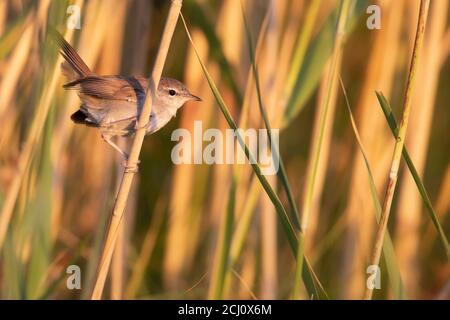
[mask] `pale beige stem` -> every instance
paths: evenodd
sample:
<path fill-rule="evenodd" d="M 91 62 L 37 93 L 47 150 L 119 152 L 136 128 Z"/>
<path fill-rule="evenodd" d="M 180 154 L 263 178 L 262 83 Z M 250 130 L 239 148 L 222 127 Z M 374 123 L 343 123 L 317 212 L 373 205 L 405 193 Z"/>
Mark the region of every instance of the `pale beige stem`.
<path fill-rule="evenodd" d="M 419 175 L 423 176 L 428 154 L 428 148 L 433 118 L 435 101 L 441 68 L 440 59 L 440 53 L 441 43 L 447 20 L 448 6 L 448 0 L 439 0 L 431 8 L 425 43 L 422 54 L 423 58 L 418 70 L 417 85 L 421 90 L 415 92 L 413 106 L 414 112 L 411 116 L 407 141 L 408 151 Z M 421 272 L 420 259 L 421 244 L 422 206 L 422 200 L 411 174 L 404 174 L 401 180 L 401 188 L 396 213 L 395 246 L 404 284 L 410 298 L 418 298 Z"/>
<path fill-rule="evenodd" d="M 171 187 L 168 191 L 170 198 L 168 209 L 169 221 L 166 242 L 166 253 L 164 257 L 164 272 L 163 281 L 165 290 L 173 292 L 183 290 L 184 278 L 193 265 L 198 247 L 201 232 L 199 231 L 201 219 L 202 208 L 193 203 L 193 199 L 198 197 L 203 198 L 201 188 L 195 188 L 195 183 L 199 183 L 203 175 L 201 166 L 194 166 L 186 164 L 181 164 L 174 167 L 171 182 Z M 182 112 L 179 127 L 186 128 L 189 132 L 194 133 L 194 121 L 198 120 L 205 124 L 211 122 L 213 107 L 213 95 L 202 94 L 202 108 L 185 106 L 184 108 L 189 108 L 189 112 Z M 195 92 L 208 92 L 207 82 L 202 81 L 204 76 L 202 70 L 198 67 L 196 57 L 191 46 L 186 56 L 185 81 L 186 85 Z M 208 39 L 198 30 L 192 33 L 196 40 L 197 47 L 204 55 L 208 55 L 209 49 Z M 215 187 L 209 196 L 214 200 Z M 210 216 L 215 217 L 213 209 Z M 190 148 L 194 148 L 193 142 Z M 223 195 L 223 190 L 219 195 Z"/>
<path fill-rule="evenodd" d="M 48 84 L 41 96 L 27 137 L 18 161 L 17 169 L 6 196 L 0 216 L 0 249 L 2 248 L 7 230 L 19 193 L 23 181 L 30 163 L 32 159 L 38 143 L 43 131 L 44 126 L 51 104 L 59 77 L 59 67 L 61 58 L 60 56 L 52 67 Z M 68 30 L 65 35 L 66 39 L 71 37 L 73 30 Z M 76 4 L 81 6 L 83 1 L 79 0 Z"/>
<path fill-rule="evenodd" d="M 381 193 L 385 183 L 385 173 L 389 168 L 390 155 L 385 152 L 386 148 L 394 147 L 394 142 L 386 129 L 386 120 L 380 111 L 374 88 L 383 92 L 385 96 L 390 97 L 392 91 L 400 43 L 401 29 L 403 23 L 405 6 L 404 0 L 390 1 L 379 0 L 377 3 L 383 12 L 383 28 L 374 33 L 371 41 L 372 45 L 365 69 L 365 73 L 360 91 L 356 108 L 361 139 L 366 151 L 373 173 L 374 180 L 377 190 Z M 343 299 L 358 299 L 364 294 L 365 286 L 365 271 L 367 267 L 367 257 L 371 250 L 373 236 L 375 231 L 375 208 L 366 204 L 371 202 L 370 188 L 367 177 L 367 170 L 360 150 L 355 150 L 352 156 L 351 178 L 348 199 L 345 211 L 346 218 L 342 220 L 345 225 L 345 247 L 340 274 L 341 282 L 339 297 Z"/>
<path fill-rule="evenodd" d="M 388 184 L 383 205 L 382 213 L 376 235 L 374 248 L 371 260 L 371 265 L 378 265 L 380 259 L 383 241 L 385 233 L 397 181 L 399 167 L 405 140 L 411 106 L 411 102 L 419 58 L 422 45 L 430 1 L 428 0 L 422 0 L 420 4 L 420 8 L 416 34 L 407 83 L 403 106 L 403 111 L 398 133 L 398 135 L 394 150 Z M 372 299 L 373 289 L 366 288 L 365 299 Z"/>
<path fill-rule="evenodd" d="M 5 28 L 7 15 L 8 11 L 8 3 L 7 1 L 4 1 L 0 2 L 0 36 L 2 36 L 4 32 Z"/>
<path fill-rule="evenodd" d="M 29 14 L 24 25 L 25 26 L 20 38 L 17 43 L 2 73 L 2 80 L 0 83 L 0 107 L 0 117 L 4 123 L 7 118 L 8 109 L 16 92 L 14 89 L 17 87 L 22 75 L 23 71 L 26 67 L 30 57 L 30 51 L 32 47 L 33 40 L 35 33 L 36 24 L 34 22 L 35 17 L 31 14 Z"/>
<path fill-rule="evenodd" d="M 170 44 L 180 12 L 182 4 L 182 0 L 172 0 L 168 16 L 155 62 L 152 74 L 149 80 L 149 86 L 145 103 L 138 122 L 138 129 L 134 138 L 127 166 L 131 168 L 137 166 L 139 156 L 146 132 L 146 127 L 150 115 L 156 89 L 159 83 Z M 106 238 L 97 271 L 97 275 L 91 299 L 100 299 L 102 294 L 112 255 L 117 237 L 120 224 L 121 224 L 126 203 L 135 173 L 135 170 L 125 170 L 122 179 L 110 220 Z"/>
<path fill-rule="evenodd" d="M 267 195 L 262 194 L 260 200 L 261 210 L 260 214 L 261 234 L 261 299 L 276 299 L 278 295 L 279 285 L 278 272 L 277 227 L 277 220 L 276 213 L 270 199 Z M 276 84 L 273 80 L 276 76 L 278 69 L 279 54 L 278 50 L 281 34 L 282 10 L 279 2 L 272 0 L 269 5 L 268 18 L 268 25 L 265 44 L 261 61 L 264 65 L 259 72 L 263 95 L 262 97 L 270 123 L 274 124 L 274 120 L 278 114 L 276 106 Z M 277 188 L 277 181 L 276 176 L 269 176 L 268 180 L 274 190 Z"/>
<path fill-rule="evenodd" d="M 318 160 L 316 178 L 311 203 L 311 207 L 307 225 L 308 231 L 305 235 L 305 254 L 313 256 L 315 253 L 314 249 L 316 232 L 319 226 L 319 215 L 321 211 L 321 201 L 324 189 L 329 161 L 329 156 L 331 149 L 333 126 L 335 116 L 338 88 L 335 79 L 332 89 L 328 113 L 330 113 L 326 120 L 322 145 L 321 156 Z M 314 165 L 314 149 L 318 139 L 320 130 L 320 117 L 324 110 L 325 105 L 324 101 L 327 95 L 327 78 L 330 68 L 330 64 L 328 61 L 320 86 L 313 127 L 313 133 L 310 147 L 307 167 L 306 172 L 311 172 Z M 340 73 L 341 66 L 339 65 L 336 71 L 336 75 Z"/>
<path fill-rule="evenodd" d="M 57 236 L 64 209 L 66 211 L 68 202 L 64 202 L 64 185 L 67 180 L 67 173 L 68 165 L 64 158 L 69 151 L 70 141 L 75 127 L 71 121 L 66 121 L 79 105 L 78 95 L 71 94 L 59 111 L 59 115 L 55 127 L 52 139 L 51 152 L 52 161 L 55 165 L 53 174 L 52 219 L 51 235 L 54 240 Z M 108 48 L 108 33 L 119 34 L 116 28 L 112 29 L 116 24 L 111 19 L 113 12 L 109 2 L 89 1 L 86 5 L 83 26 L 83 30 L 89 30 L 89 32 L 82 32 L 76 48 L 80 55 L 88 66 L 94 67 L 95 61 L 103 61 L 104 58 L 99 59 L 102 50 L 102 46 L 105 41 Z M 113 158 L 105 152 L 97 152 L 93 154 L 89 153 L 83 158 L 75 160 L 79 163 L 84 161 L 86 166 L 95 167 L 101 164 L 101 170 L 93 170 L 88 179 L 84 180 L 83 188 L 89 193 L 95 192 L 90 188 L 98 188 L 98 190 L 106 190 L 110 179 L 103 179 L 105 172 L 109 172 Z M 89 208 L 89 212 L 98 212 L 99 208 L 104 202 L 105 197 L 110 193 L 106 191 L 95 197 L 95 206 L 91 206 L 89 200 L 84 203 L 84 208 Z M 110 74 L 117 74 L 120 70 L 113 62 L 107 65 L 103 62 L 100 67 L 95 68 L 99 75 L 103 72 Z M 85 148 L 98 150 L 92 143 L 99 144 L 104 147 L 105 143 L 96 137 L 95 142 L 89 139 L 84 139 Z M 110 63 L 114 59 L 120 60 L 117 54 L 112 54 L 107 56 Z M 121 37 L 115 35 L 117 48 L 121 47 L 118 43 L 122 43 Z M 86 218 L 83 214 L 79 214 L 78 219 L 85 220 Z"/>

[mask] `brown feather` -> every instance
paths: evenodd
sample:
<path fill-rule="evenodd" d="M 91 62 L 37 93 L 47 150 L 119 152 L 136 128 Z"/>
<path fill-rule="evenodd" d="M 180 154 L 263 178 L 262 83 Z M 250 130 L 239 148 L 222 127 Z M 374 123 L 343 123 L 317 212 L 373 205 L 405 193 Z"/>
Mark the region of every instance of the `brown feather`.
<path fill-rule="evenodd" d="M 81 94 L 94 96 L 98 98 L 110 100 L 122 100 L 135 102 L 140 101 L 145 98 L 145 90 L 147 82 L 146 78 L 134 77 L 108 76 L 91 76 L 83 78 L 77 79 L 64 85 L 64 89 L 72 89 L 79 90 L 80 95 Z"/>
<path fill-rule="evenodd" d="M 63 37 L 59 32 L 54 29 L 49 29 L 49 34 L 54 40 L 61 50 L 61 54 L 69 65 L 62 65 L 64 75 L 65 74 L 70 75 L 69 79 L 76 74 L 78 78 L 86 77 L 90 75 L 94 75 L 94 74 L 85 63 L 75 50 Z M 66 70 L 70 67 L 74 73 L 71 73 Z"/>

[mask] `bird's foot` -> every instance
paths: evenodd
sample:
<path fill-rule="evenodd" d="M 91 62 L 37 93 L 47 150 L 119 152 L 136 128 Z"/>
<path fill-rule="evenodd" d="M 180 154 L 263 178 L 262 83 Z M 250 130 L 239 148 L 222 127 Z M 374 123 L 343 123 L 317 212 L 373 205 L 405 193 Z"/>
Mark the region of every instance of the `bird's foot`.
<path fill-rule="evenodd" d="M 140 161 L 139 159 L 135 165 L 129 165 L 128 163 L 128 159 L 126 159 L 122 161 L 122 165 L 124 166 L 126 174 L 127 173 L 138 173 L 139 171 L 139 165 Z"/>
<path fill-rule="evenodd" d="M 135 129 L 136 131 L 140 129 L 148 129 L 150 125 L 150 121 L 149 121 L 145 124 L 143 126 L 139 126 L 139 120 L 137 119 L 135 123 Z"/>

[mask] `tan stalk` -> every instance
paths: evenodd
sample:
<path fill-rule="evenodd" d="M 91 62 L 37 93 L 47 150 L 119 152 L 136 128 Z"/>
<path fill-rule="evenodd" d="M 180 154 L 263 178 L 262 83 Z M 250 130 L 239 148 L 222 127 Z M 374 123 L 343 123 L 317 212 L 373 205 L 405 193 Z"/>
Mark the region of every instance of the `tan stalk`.
<path fill-rule="evenodd" d="M 8 9 L 8 3 L 7 1 L 3 1 L 1 2 L 0 3 L 0 36 L 2 36 L 5 28 L 6 21 Z"/>
<path fill-rule="evenodd" d="M 403 109 L 401 121 L 399 126 L 398 137 L 395 146 L 391 166 L 388 183 L 383 204 L 381 216 L 375 239 L 375 244 L 370 265 L 378 265 L 380 259 L 383 241 L 386 230 L 393 198 L 397 181 L 399 167 L 405 140 L 408 123 L 415 80 L 418 66 L 421 47 L 422 47 L 430 0 L 422 0 L 420 4 L 419 16 L 417 25 L 417 29 L 408 77 L 403 105 Z M 372 299 L 373 288 L 368 287 L 365 293 L 365 299 Z"/>
<path fill-rule="evenodd" d="M 201 220 L 197 217 L 203 213 L 200 208 L 196 210 L 193 206 L 193 195 L 200 194 L 200 188 L 194 188 L 196 177 L 198 182 L 203 167 L 197 165 L 181 164 L 173 167 L 171 186 L 169 192 L 169 201 L 168 210 L 169 220 L 164 261 L 164 274 L 163 279 L 166 290 L 174 292 L 182 289 L 184 277 L 195 261 L 195 252 L 200 234 L 199 228 Z M 208 92 L 207 83 L 202 83 L 203 75 L 196 63 L 196 59 L 193 49 L 189 47 L 186 59 L 185 77 L 186 85 L 194 92 L 202 92 L 201 96 L 203 100 L 201 107 L 188 105 L 184 107 L 186 111 L 182 113 L 179 126 L 188 130 L 193 136 L 194 132 L 194 121 L 198 120 L 203 122 L 203 129 L 210 121 L 213 109 L 212 102 L 212 96 L 203 93 Z M 209 48 L 208 42 L 201 31 L 197 30 L 193 34 L 198 42 L 201 53 L 208 54 Z M 195 147 L 192 142 L 191 148 Z"/>
<path fill-rule="evenodd" d="M 444 176 L 442 180 L 441 186 L 439 191 L 438 194 L 436 202 L 436 211 L 439 215 L 439 220 L 442 221 L 445 217 L 445 213 L 449 211 L 450 207 L 450 165 L 448 165 L 443 176 Z M 432 228 L 430 224 L 429 229 L 430 232 Z"/>
<path fill-rule="evenodd" d="M 65 103 L 61 106 L 53 135 L 51 150 L 52 160 L 55 164 L 54 173 L 52 215 L 52 239 L 57 237 L 63 213 L 69 212 L 68 207 L 72 206 L 76 208 L 78 221 L 89 230 L 93 228 L 99 212 L 108 198 L 112 164 L 114 160 L 111 150 L 99 137 L 97 132 L 77 130 L 72 121 L 68 121 L 71 115 L 79 106 L 79 100 L 76 94 L 70 94 Z M 101 1 L 90 1 L 86 4 L 83 27 L 78 43 L 77 50 L 88 66 L 94 66 L 95 61 L 98 61 L 102 50 L 102 45 L 110 32 L 109 23 L 113 8 L 109 3 Z M 74 162 L 78 166 L 83 166 L 96 169 L 90 170 L 83 182 L 83 189 L 89 194 L 95 194 L 94 198 L 84 199 L 81 209 L 77 198 L 71 197 L 64 202 L 64 186 L 70 179 L 70 167 Z M 73 136 L 78 139 L 77 133 L 82 133 L 81 145 L 83 149 L 76 158 L 70 156 L 72 145 L 69 140 Z M 120 71 L 114 64 L 104 65 L 94 69 L 100 74 L 114 74 Z M 93 153 L 88 150 L 100 150 Z"/>
<path fill-rule="evenodd" d="M 414 95 L 413 107 L 415 111 L 411 116 L 409 127 L 410 127 L 407 142 L 410 156 L 420 176 L 423 176 L 427 156 L 434 110 L 435 100 L 441 67 L 440 60 L 440 49 L 447 18 L 448 0 L 443 0 L 433 3 L 430 12 L 430 21 L 426 38 L 426 45 L 423 50 L 423 59 L 418 70 L 417 85 L 422 89 Z M 396 233 L 395 244 L 399 265 L 409 297 L 416 298 L 419 290 L 420 266 L 419 257 L 420 251 L 422 216 L 422 200 L 411 174 L 405 174 L 402 179 L 399 201 L 396 217 Z"/>
<path fill-rule="evenodd" d="M 108 24 L 108 28 L 109 32 L 106 33 L 105 42 L 103 48 L 103 53 L 99 69 L 106 70 L 113 74 L 119 74 L 122 60 L 122 50 L 119 49 L 123 47 L 126 18 L 128 7 L 128 2 L 118 2 L 115 6 L 116 13 Z M 128 204 L 125 209 L 125 219 L 119 228 L 119 233 L 113 255 L 112 259 L 111 274 L 111 283 L 110 292 L 112 300 L 121 300 L 123 297 L 124 284 L 126 283 L 126 250 L 128 246 L 128 237 L 129 233 L 125 225 L 129 226 L 130 219 L 135 210 L 130 210 L 135 201 L 136 193 L 136 184 L 134 184 L 130 192 Z M 122 139 L 118 142 L 121 148 L 125 148 L 128 141 Z M 120 182 L 120 177 L 117 177 L 116 184 L 118 186 Z M 118 172 L 120 172 L 121 164 L 117 164 Z M 103 153 L 107 158 L 110 153 Z"/>
<path fill-rule="evenodd" d="M 168 193 L 167 182 L 166 180 L 164 186 L 156 202 L 152 217 L 147 230 L 140 250 L 137 259 L 131 267 L 131 274 L 127 283 L 124 295 L 125 299 L 135 299 L 138 292 L 144 282 L 145 272 L 156 245 L 157 239 L 161 232 L 163 226 L 165 215 L 164 217 L 164 212 L 167 208 L 166 194 Z"/>
<path fill-rule="evenodd" d="M 374 33 L 371 39 L 372 44 L 356 108 L 359 127 L 362 141 L 366 148 L 367 155 L 371 163 L 377 190 L 380 194 L 385 182 L 385 173 L 389 168 L 390 155 L 383 150 L 395 145 L 386 129 L 386 120 L 379 110 L 377 98 L 373 93 L 374 89 L 383 91 L 386 96 L 390 97 L 396 72 L 397 57 L 399 53 L 401 27 L 403 20 L 404 0 L 391 1 L 379 0 L 377 3 L 384 14 L 382 29 Z M 346 220 L 345 250 L 343 264 L 342 264 L 340 297 L 346 299 L 358 299 L 364 294 L 365 286 L 365 272 L 374 232 L 375 212 L 373 206 L 367 206 L 371 201 L 370 189 L 363 158 L 359 150 L 355 150 L 352 156 L 351 179 L 347 206 L 345 210 Z"/>
<path fill-rule="evenodd" d="M 279 52 L 278 49 L 281 36 L 281 29 L 282 17 L 280 17 L 280 2 L 272 0 L 269 5 L 268 13 L 269 17 L 266 38 L 259 71 L 261 82 L 262 96 L 259 98 L 263 99 L 267 114 L 270 123 L 274 124 L 275 115 L 278 115 L 276 101 L 277 94 L 276 89 L 276 85 L 273 80 L 276 76 L 278 69 Z M 278 261 L 277 238 L 277 220 L 276 213 L 269 197 L 264 192 L 260 197 L 261 213 L 261 255 L 261 291 L 260 295 L 262 299 L 276 299 L 278 292 Z M 274 190 L 277 188 L 277 176 L 268 176 L 268 180 Z M 258 114 L 260 121 L 262 116 Z M 248 45 L 253 45 L 249 42 Z"/>
<path fill-rule="evenodd" d="M 182 0 L 172 0 L 160 45 L 156 58 L 152 74 L 149 80 L 149 86 L 145 103 L 138 121 L 138 129 L 134 138 L 129 158 L 127 162 L 127 166 L 132 168 L 137 166 L 138 161 L 143 142 L 146 132 L 146 126 L 149 120 L 150 115 L 155 92 L 160 80 L 170 44 L 180 12 L 182 4 Z M 118 234 L 118 230 L 123 218 L 123 214 L 132 183 L 135 174 L 135 170 L 125 170 L 123 175 L 111 217 L 106 239 L 101 256 L 97 271 L 97 275 L 91 299 L 101 299 L 102 294 L 112 255 Z"/>
<path fill-rule="evenodd" d="M 35 34 L 35 28 L 34 17 L 31 13 L 27 18 L 25 25 L 26 26 L 13 52 L 11 52 L 10 58 L 6 65 L 2 73 L 2 78 L 0 84 L 0 107 L 0 121 L 5 122 L 9 111 L 8 109 L 16 92 L 14 89 L 18 84 L 24 69 L 25 68 L 30 57 L 30 51 L 32 46 L 33 38 Z"/>
<path fill-rule="evenodd" d="M 31 161 L 34 155 L 36 149 L 35 149 L 41 137 L 54 94 L 59 77 L 60 72 L 59 68 L 61 57 L 58 58 L 51 71 L 48 84 L 40 99 L 25 142 L 19 158 L 16 172 L 7 193 L 0 216 L 0 250 L 2 248 L 9 223 L 19 194 L 20 188 L 25 177 Z M 68 30 L 65 35 L 66 40 L 73 34 L 73 30 Z M 80 0 L 76 4 L 80 5 L 84 2 Z"/>
<path fill-rule="evenodd" d="M 298 233 L 299 243 L 297 255 L 297 264 L 295 276 L 295 281 L 292 294 L 294 299 L 300 299 L 301 295 L 301 271 L 304 263 L 303 257 L 305 242 L 305 236 L 308 226 L 308 222 L 313 206 L 314 191 L 316 191 L 316 183 L 320 160 L 323 157 L 322 152 L 324 148 L 324 142 L 328 130 L 331 130 L 331 122 L 333 121 L 328 119 L 332 116 L 333 104 L 333 92 L 335 92 L 337 84 L 337 76 L 339 72 L 342 61 L 343 51 L 343 46 L 345 42 L 346 28 L 347 20 L 350 13 L 350 1 L 345 0 L 340 5 L 339 14 L 334 41 L 333 53 L 331 57 L 329 69 L 326 70 L 327 74 L 326 96 L 320 109 L 320 113 L 317 130 L 314 131 L 318 134 L 314 139 L 311 156 L 308 166 L 308 170 L 303 195 L 303 199 L 301 213 L 301 229 Z M 327 129 L 326 124 L 330 124 Z"/>
<path fill-rule="evenodd" d="M 308 231 L 305 235 L 305 253 L 307 256 L 314 255 L 315 252 L 313 248 L 316 242 L 314 241 L 317 229 L 319 226 L 320 203 L 324 189 L 325 180 L 327 173 L 329 155 L 331 147 L 333 128 L 333 121 L 335 117 L 337 91 L 338 87 L 335 83 L 332 89 L 329 108 L 329 115 L 326 120 L 323 140 L 321 154 L 317 168 L 316 180 L 311 203 L 311 208 L 308 221 Z M 326 71 L 322 79 L 319 91 L 319 97 L 316 106 L 317 110 L 315 116 L 313 128 L 313 134 L 309 154 L 313 155 L 314 147 L 316 145 L 319 134 L 320 126 L 320 116 L 324 108 L 324 99 L 326 98 L 327 78 L 328 70 L 331 68 L 329 62 L 325 68 Z M 308 163 L 307 172 L 311 171 L 314 165 L 312 156 L 308 157 Z M 340 65 L 336 73 L 340 74 Z"/>

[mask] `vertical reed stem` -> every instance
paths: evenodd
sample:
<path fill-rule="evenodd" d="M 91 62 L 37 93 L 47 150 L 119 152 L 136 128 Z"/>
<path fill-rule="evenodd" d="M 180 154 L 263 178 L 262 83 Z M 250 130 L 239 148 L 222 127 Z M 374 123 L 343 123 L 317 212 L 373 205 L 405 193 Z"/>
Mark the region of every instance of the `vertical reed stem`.
<path fill-rule="evenodd" d="M 136 167 L 146 132 L 146 126 L 149 120 L 150 115 L 156 89 L 159 83 L 170 44 L 180 12 L 182 4 L 182 0 L 171 0 L 171 4 L 168 16 L 155 62 L 152 74 L 148 81 L 149 85 L 146 100 L 138 122 L 138 129 L 134 138 L 129 158 L 127 164 L 128 167 Z M 126 203 L 131 187 L 135 172 L 130 170 L 125 170 L 122 179 L 111 216 L 106 238 L 97 270 L 97 276 L 91 298 L 97 300 L 101 298 L 112 255 L 117 238 L 119 227 L 121 223 Z"/>
<path fill-rule="evenodd" d="M 399 128 L 397 140 L 395 145 L 389 178 L 384 200 L 382 212 L 375 239 L 375 243 L 373 253 L 371 259 L 371 265 L 378 265 L 380 259 L 384 235 L 386 230 L 393 198 L 397 181 L 399 167 L 405 140 L 411 106 L 411 102 L 419 58 L 420 50 L 422 46 L 430 0 L 421 0 L 419 15 L 414 46 L 411 61 L 405 94 L 403 105 L 403 110 L 402 117 Z M 373 289 L 367 287 L 364 298 L 368 300 L 372 299 Z"/>
<path fill-rule="evenodd" d="M 51 102 L 54 95 L 59 77 L 59 66 L 62 58 L 58 57 L 55 63 L 52 67 L 46 88 L 41 94 L 28 134 L 19 157 L 16 172 L 7 193 L 0 215 L 0 250 L 2 249 L 7 232 L 8 227 L 16 204 L 20 189 L 36 150 L 36 146 L 40 140 L 49 111 L 51 106 Z M 64 37 L 67 39 L 72 36 L 74 30 L 67 30 Z M 33 33 L 33 26 L 29 25 L 30 31 L 25 31 L 24 38 L 28 32 Z M 85 1 L 79 0 L 75 4 L 81 7 Z"/>
<path fill-rule="evenodd" d="M 342 58 L 342 48 L 345 38 L 345 32 L 347 20 L 350 10 L 351 1 L 345 0 L 341 4 L 335 37 L 333 53 L 327 80 L 327 88 L 326 97 L 324 101 L 324 106 L 320 118 L 320 129 L 318 133 L 317 140 L 315 140 L 314 150 L 312 162 L 312 166 L 308 169 L 307 178 L 303 200 L 301 220 L 301 229 L 299 232 L 299 243 L 297 257 L 297 263 L 293 293 L 293 299 L 299 299 L 301 288 L 300 283 L 303 266 L 303 252 L 305 245 L 305 233 L 308 225 L 308 221 L 312 205 L 313 194 L 315 185 L 324 136 L 325 130 L 325 126 L 327 122 L 329 107 L 331 103 L 333 89 L 336 85 L 337 79 L 337 71 L 340 66 Z"/>

